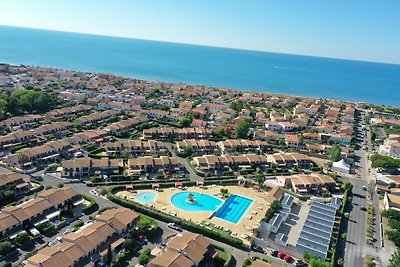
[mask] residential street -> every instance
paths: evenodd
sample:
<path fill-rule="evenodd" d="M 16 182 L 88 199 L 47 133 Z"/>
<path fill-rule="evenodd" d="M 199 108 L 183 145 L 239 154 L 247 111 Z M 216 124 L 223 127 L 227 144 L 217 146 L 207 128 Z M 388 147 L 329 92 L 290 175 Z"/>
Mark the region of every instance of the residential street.
<path fill-rule="evenodd" d="M 377 214 L 379 214 L 379 204 L 378 197 L 375 191 L 374 184 L 371 184 L 372 175 L 370 171 L 370 165 L 368 159 L 368 152 L 372 150 L 370 134 L 368 130 L 365 137 L 363 137 L 363 132 L 361 125 L 365 125 L 364 116 L 362 116 L 357 128 L 358 135 L 356 148 L 355 152 L 356 156 L 357 173 L 354 177 L 345 178 L 353 183 L 353 198 L 349 220 L 347 234 L 347 241 L 345 245 L 345 257 L 344 266 L 355 267 L 364 267 L 364 260 L 367 255 L 370 255 L 379 260 L 380 237 L 379 236 L 379 224 L 375 224 L 375 236 L 377 239 L 373 247 L 366 245 L 366 234 L 367 226 L 366 217 L 367 212 L 361 210 L 361 207 L 367 207 L 369 203 L 367 199 L 367 192 L 363 190 L 363 186 L 368 186 L 373 193 L 373 200 L 371 204 L 373 205 Z M 364 145 L 368 150 L 366 151 L 363 149 Z M 379 266 L 379 262 L 377 262 L 377 266 Z"/>

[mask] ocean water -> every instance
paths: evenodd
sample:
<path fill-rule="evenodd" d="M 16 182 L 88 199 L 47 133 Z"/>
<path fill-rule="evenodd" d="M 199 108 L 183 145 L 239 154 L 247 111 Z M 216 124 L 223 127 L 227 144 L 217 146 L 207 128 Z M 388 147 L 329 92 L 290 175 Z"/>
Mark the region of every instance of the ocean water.
<path fill-rule="evenodd" d="M 284 94 L 300 96 L 318 97 L 365 102 L 395 106 L 400 106 L 400 65 L 365 62 L 264 52 L 170 43 L 123 38 L 30 29 L 4 26 L 0 26 L 0 62 L 5 63 L 52 67 L 81 71 L 106 72 L 124 76 L 150 80 L 196 84 L 252 91 Z"/>

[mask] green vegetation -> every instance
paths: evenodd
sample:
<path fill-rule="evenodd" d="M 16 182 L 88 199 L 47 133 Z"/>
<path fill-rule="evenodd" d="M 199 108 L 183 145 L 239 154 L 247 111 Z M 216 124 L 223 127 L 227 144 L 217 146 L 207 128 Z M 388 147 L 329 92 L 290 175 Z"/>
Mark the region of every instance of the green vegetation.
<path fill-rule="evenodd" d="M 32 239 L 30 235 L 26 232 L 22 232 L 18 234 L 15 238 L 15 242 L 21 246 L 25 246 L 29 245 L 32 241 Z"/>
<path fill-rule="evenodd" d="M 234 132 L 237 138 L 247 138 L 248 136 L 249 131 L 251 124 L 249 121 L 240 121 L 236 126 L 234 130 Z"/>
<path fill-rule="evenodd" d="M 265 215 L 263 219 L 263 221 L 268 222 L 272 219 L 275 213 L 279 207 L 280 205 L 280 201 L 278 200 L 274 200 L 271 205 L 266 212 Z"/>
<path fill-rule="evenodd" d="M 332 265 L 331 263 L 316 257 L 306 252 L 303 255 L 304 260 L 307 262 L 308 262 L 311 267 L 331 267 Z"/>
<path fill-rule="evenodd" d="M 83 212 L 88 213 L 94 209 L 97 205 L 96 201 L 90 196 L 83 194 L 81 194 L 81 197 L 85 199 L 85 200 L 90 202 L 90 204 L 86 206 L 82 209 Z"/>
<path fill-rule="evenodd" d="M 330 150 L 330 157 L 331 161 L 336 162 L 341 160 L 341 149 L 339 145 L 334 145 Z"/>
<path fill-rule="evenodd" d="M 76 222 L 71 225 L 74 230 L 77 231 L 80 227 L 84 225 L 84 222 L 82 221 L 78 221 Z"/>
<path fill-rule="evenodd" d="M 3 92 L 0 96 L 0 119 L 4 119 L 7 113 L 9 113 L 12 115 L 18 115 L 26 113 L 40 112 L 40 113 L 48 111 L 52 107 L 58 102 L 57 98 L 50 95 L 46 92 L 29 90 L 18 90 L 11 93 L 7 92 Z"/>
<path fill-rule="evenodd" d="M 139 264 L 144 265 L 148 264 L 149 263 L 151 259 L 150 258 L 151 249 L 149 248 L 146 249 L 140 254 L 138 258 Z"/>
<path fill-rule="evenodd" d="M 140 215 L 138 220 L 136 224 L 136 227 L 148 238 L 149 238 L 153 237 L 156 233 L 158 229 L 158 225 L 157 222 L 153 219 L 149 217 L 144 215 Z"/>
<path fill-rule="evenodd" d="M 187 147 L 187 146 L 183 148 L 183 152 L 178 154 L 178 156 L 186 158 L 189 158 L 193 156 L 194 154 L 195 153 L 193 148 L 191 147 Z"/>
<path fill-rule="evenodd" d="M 383 211 L 381 215 L 387 218 L 388 218 L 388 226 L 392 229 L 390 230 L 386 230 L 386 232 L 385 233 L 389 240 L 393 241 L 396 246 L 400 248 L 400 211 L 390 209 L 386 211 Z"/>
<path fill-rule="evenodd" d="M 375 266 L 374 259 L 372 256 L 367 256 L 364 261 L 366 267 L 373 267 Z"/>
<path fill-rule="evenodd" d="M 400 250 L 397 250 L 397 251 L 393 253 L 389 261 L 389 263 L 388 267 L 396 267 L 400 266 Z"/>
<path fill-rule="evenodd" d="M 11 249 L 11 243 L 8 241 L 2 241 L 4 242 L 0 242 L 0 255 L 7 255 Z"/>
<path fill-rule="evenodd" d="M 178 123 L 179 123 L 180 127 L 184 128 L 185 127 L 189 127 L 191 125 L 193 118 L 193 116 L 192 115 L 189 115 L 181 117 Z"/>
<path fill-rule="evenodd" d="M 216 259 L 215 260 L 215 266 L 218 266 L 229 267 L 232 260 L 232 255 L 225 249 L 221 247 L 216 247 L 214 248 L 218 251 L 218 255 Z"/>
<path fill-rule="evenodd" d="M 400 168 L 400 159 L 395 159 L 389 156 L 382 155 L 378 154 L 375 154 L 371 156 L 372 166 L 371 164 L 372 168 L 378 168 L 391 169 Z"/>

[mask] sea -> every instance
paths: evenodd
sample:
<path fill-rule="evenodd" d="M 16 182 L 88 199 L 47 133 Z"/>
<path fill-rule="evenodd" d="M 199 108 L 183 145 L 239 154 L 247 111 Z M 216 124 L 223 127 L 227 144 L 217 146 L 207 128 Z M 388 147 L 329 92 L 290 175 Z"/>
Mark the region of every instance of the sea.
<path fill-rule="evenodd" d="M 400 107 L 400 65 L 296 55 L 194 45 L 94 35 L 4 26 L 0 26 L 0 62 L 3 63 L 50 67 L 87 72 L 103 72 L 135 78 L 158 81 L 183 83 L 259 92 L 363 102 Z"/>

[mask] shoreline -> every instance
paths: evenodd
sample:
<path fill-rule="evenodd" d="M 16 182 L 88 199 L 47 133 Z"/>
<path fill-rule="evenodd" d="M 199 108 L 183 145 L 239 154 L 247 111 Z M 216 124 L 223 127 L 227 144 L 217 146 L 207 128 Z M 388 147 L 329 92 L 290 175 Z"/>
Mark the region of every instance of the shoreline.
<path fill-rule="evenodd" d="M 399 109 L 400 107 L 400 102 L 398 106 L 393 106 L 384 104 L 380 104 L 363 101 L 359 101 L 338 99 L 326 97 L 309 96 L 295 95 L 286 94 L 282 93 L 266 92 L 267 91 L 261 92 L 255 90 L 245 89 L 239 89 L 231 88 L 219 87 L 203 84 L 193 84 L 182 82 L 165 81 L 161 80 L 145 79 L 136 77 L 132 77 L 128 75 L 122 75 L 111 72 L 82 71 L 78 70 L 61 68 L 60 67 L 42 66 L 26 64 L 17 64 L 2 62 L 0 62 L 0 66 L 9 66 L 20 67 L 41 68 L 46 69 L 59 70 L 68 72 L 85 73 L 94 75 L 99 74 L 107 74 L 125 78 L 134 79 L 140 81 L 155 83 L 160 83 L 177 84 L 191 86 L 197 86 L 214 89 L 215 90 L 232 91 L 242 93 L 247 93 L 278 97 L 289 98 L 295 98 L 312 99 L 316 100 L 318 99 L 322 99 L 330 101 L 337 101 L 347 103 L 364 104 L 376 106 L 381 107 L 386 107 L 390 108 Z"/>

